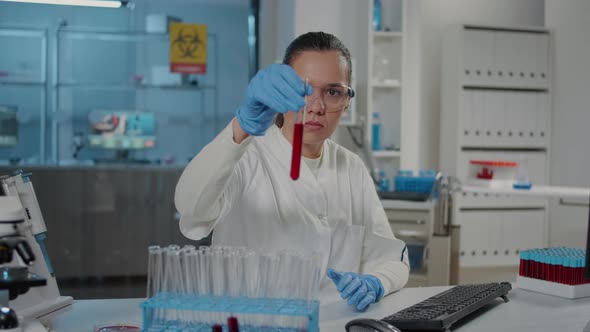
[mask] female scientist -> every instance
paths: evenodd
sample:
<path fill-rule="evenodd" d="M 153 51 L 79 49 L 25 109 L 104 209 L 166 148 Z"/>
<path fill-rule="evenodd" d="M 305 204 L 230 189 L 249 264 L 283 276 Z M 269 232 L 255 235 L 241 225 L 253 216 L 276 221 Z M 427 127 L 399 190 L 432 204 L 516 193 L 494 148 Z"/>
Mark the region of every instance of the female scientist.
<path fill-rule="evenodd" d="M 370 176 L 360 157 L 328 139 L 334 132 L 354 93 L 350 87 L 352 67 L 350 53 L 340 40 L 328 33 L 312 32 L 299 36 L 288 47 L 282 64 L 275 64 L 259 71 L 249 83 L 245 99 L 231 123 L 191 161 L 184 171 L 176 187 L 175 204 L 181 215 L 180 229 L 186 237 L 197 240 L 204 238 L 214 229 L 212 244 L 274 250 L 289 249 L 320 252 L 323 262 L 322 269 L 333 282 L 343 298 L 358 310 L 363 310 L 387 294 L 402 288 L 408 280 L 409 268 L 405 243 L 394 237 Z M 289 178 L 295 111 L 302 115 L 307 94 L 307 111 L 303 137 L 301 173 L 297 182 Z M 328 289 L 329 280 L 325 277 L 321 283 L 321 295 Z"/>

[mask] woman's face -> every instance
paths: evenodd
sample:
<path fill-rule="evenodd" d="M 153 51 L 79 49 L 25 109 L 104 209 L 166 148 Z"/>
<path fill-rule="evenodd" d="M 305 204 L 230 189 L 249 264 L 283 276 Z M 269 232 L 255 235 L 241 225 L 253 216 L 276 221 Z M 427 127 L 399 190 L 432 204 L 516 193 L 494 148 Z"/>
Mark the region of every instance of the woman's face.
<path fill-rule="evenodd" d="M 307 97 L 307 113 L 305 117 L 305 122 L 303 140 L 303 144 L 319 144 L 331 136 L 337 127 L 341 116 L 348 106 L 348 103 L 338 107 L 331 107 L 326 105 L 324 96 L 321 95 L 327 87 L 338 85 L 349 85 L 347 78 L 347 65 L 345 59 L 341 56 L 339 52 L 335 51 L 306 51 L 302 52 L 295 57 L 291 65 L 297 73 L 304 81 L 307 79 L 309 84 L 313 87 L 313 94 Z M 284 123 L 283 128 L 288 134 L 292 133 L 295 120 L 295 112 L 287 112 L 284 116 Z M 303 114 L 302 108 L 298 114 L 298 122 Z"/>

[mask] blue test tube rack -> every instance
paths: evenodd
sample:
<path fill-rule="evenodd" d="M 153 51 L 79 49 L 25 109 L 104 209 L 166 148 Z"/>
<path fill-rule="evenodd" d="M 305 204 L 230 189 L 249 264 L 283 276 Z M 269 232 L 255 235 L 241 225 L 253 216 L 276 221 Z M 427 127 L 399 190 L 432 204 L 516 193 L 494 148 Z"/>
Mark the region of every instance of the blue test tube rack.
<path fill-rule="evenodd" d="M 305 331 L 314 332 L 319 332 L 319 301 L 307 301 L 300 299 L 236 297 L 224 296 L 212 296 L 182 295 L 175 293 L 158 293 L 141 304 L 143 319 L 143 331 L 147 332 L 166 331 L 177 331 L 190 332 L 211 331 L 211 322 L 196 323 L 192 322 L 188 324 L 180 320 L 158 320 L 155 315 L 155 311 L 175 310 L 179 312 L 189 312 L 196 311 L 214 313 L 224 313 L 228 315 L 234 315 L 239 317 L 239 314 L 302 317 L 308 317 L 308 327 Z M 302 331 L 299 329 L 276 326 L 269 326 L 265 327 L 244 325 L 240 324 L 240 331 L 284 332 L 291 331 Z"/>

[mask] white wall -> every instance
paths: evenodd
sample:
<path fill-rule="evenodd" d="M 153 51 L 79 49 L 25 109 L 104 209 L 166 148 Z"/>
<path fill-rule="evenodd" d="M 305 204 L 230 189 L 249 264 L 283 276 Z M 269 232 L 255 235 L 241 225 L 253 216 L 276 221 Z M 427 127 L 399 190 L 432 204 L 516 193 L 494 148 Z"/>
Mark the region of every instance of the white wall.
<path fill-rule="evenodd" d="M 554 185 L 579 186 L 590 187 L 590 150 L 587 145 L 590 140 L 590 62 L 590 0 L 546 0 L 546 27 L 551 29 L 554 35 L 554 61 L 552 139 L 550 183 Z M 588 211 L 586 207 L 564 207 L 554 205 L 551 210 L 550 245 L 554 246 L 563 245 L 581 247 L 585 245 Z"/>
<path fill-rule="evenodd" d="M 438 148 L 441 81 L 442 43 L 446 25 L 461 23 L 469 23 L 499 25 L 544 26 L 544 0 L 422 0 L 422 30 L 422 77 L 421 81 L 422 87 L 421 98 L 422 106 L 421 127 L 422 139 L 420 165 L 424 168 L 435 168 L 438 164 Z"/>

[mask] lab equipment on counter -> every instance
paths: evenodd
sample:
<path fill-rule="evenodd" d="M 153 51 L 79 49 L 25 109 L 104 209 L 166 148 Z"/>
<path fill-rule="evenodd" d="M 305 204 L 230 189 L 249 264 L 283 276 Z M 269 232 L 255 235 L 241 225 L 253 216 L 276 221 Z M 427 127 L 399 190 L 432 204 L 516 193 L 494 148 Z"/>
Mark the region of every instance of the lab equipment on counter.
<path fill-rule="evenodd" d="M 379 192 L 386 192 L 390 190 L 390 182 L 384 169 L 376 169 L 374 174 L 377 174 L 378 187 L 377 188 Z"/>
<path fill-rule="evenodd" d="M 414 192 L 418 193 L 429 194 L 432 192 L 434 184 L 436 180 L 436 172 L 431 170 L 422 170 L 419 172 L 419 176 L 414 176 L 413 171 L 411 170 L 399 170 L 397 175 L 394 178 L 394 187 L 395 191 L 400 192 Z"/>
<path fill-rule="evenodd" d="M 517 279 L 518 288 L 561 297 L 572 299 L 584 297 L 590 297 L 590 278 L 586 278 L 584 274 L 586 255 L 585 249 L 558 247 L 556 248 L 533 249 L 520 252 L 520 258 L 519 275 Z"/>
<path fill-rule="evenodd" d="M 421 302 L 404 309 L 387 317 L 383 318 L 384 321 L 404 331 L 449 331 L 452 325 L 500 297 L 506 302 L 508 302 L 507 294 L 512 288 L 510 283 L 506 282 L 499 283 L 490 283 L 454 286 L 448 290 L 433 296 Z"/>
<path fill-rule="evenodd" d="M 379 112 L 374 111 L 376 112 L 373 112 L 372 133 L 372 149 L 373 151 L 377 151 L 382 150 L 381 135 L 381 120 Z"/>
<path fill-rule="evenodd" d="M 532 185 L 528 172 L 528 162 L 525 156 L 521 156 L 517 168 L 516 172 L 516 176 L 513 185 L 513 189 L 531 189 Z"/>
<path fill-rule="evenodd" d="M 153 246 L 149 247 L 147 299 L 142 305 L 143 311 L 143 330 L 148 331 L 162 331 L 181 330 L 186 332 L 201 331 L 210 331 L 213 324 L 225 324 L 227 316 L 233 316 L 240 319 L 240 331 L 318 331 L 319 304 L 318 298 L 320 275 L 320 256 L 314 253 L 306 254 L 287 250 L 274 253 L 238 248 L 213 246 L 196 248 L 192 246 L 181 247 L 173 245 L 166 247 Z"/>
<path fill-rule="evenodd" d="M 481 160 L 470 160 L 470 164 L 469 177 L 467 181 L 469 184 L 491 188 L 512 188 L 516 173 L 516 169 L 518 163 L 511 161 Z"/>
<path fill-rule="evenodd" d="M 17 110 L 17 106 L 5 105 L 0 105 L 0 146 L 4 147 L 17 145 L 18 141 L 18 131 Z"/>
<path fill-rule="evenodd" d="M 0 197 L 0 290 L 3 310 L 8 311 L 13 310 L 18 316 L 18 327 L 15 331 L 27 332 L 32 331 L 45 331 L 40 322 L 48 322 L 54 316 L 71 308 L 73 298 L 60 295 L 54 274 L 45 245 L 46 234 L 47 230 L 43 219 L 29 174 L 25 174 L 19 170 L 11 176 L 4 176 L 0 178 L 4 195 Z M 11 318 L 9 314 L 3 318 Z"/>
<path fill-rule="evenodd" d="M 88 113 L 89 127 L 88 146 L 96 148 L 119 150 L 129 150 L 153 148 L 156 143 L 156 132 L 155 134 L 156 121 L 155 114 L 150 112 L 131 111 L 119 110 L 94 110 Z"/>

